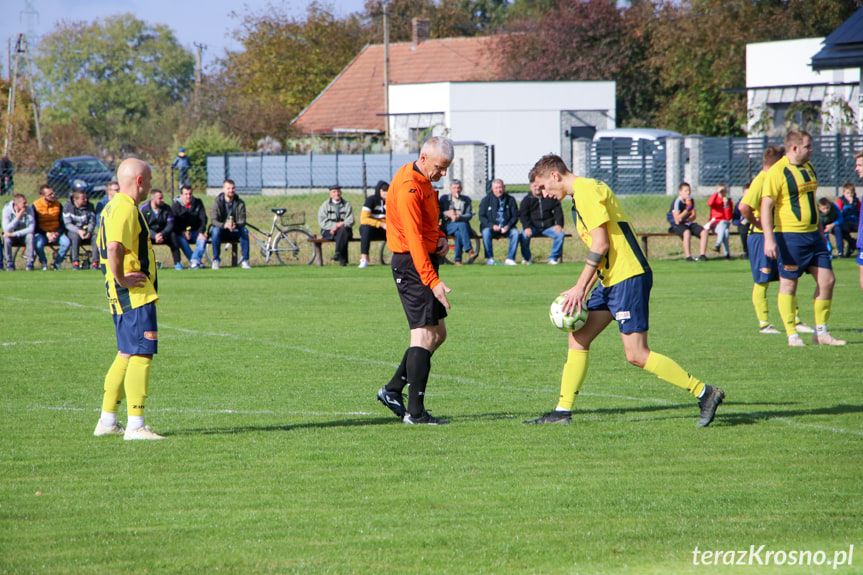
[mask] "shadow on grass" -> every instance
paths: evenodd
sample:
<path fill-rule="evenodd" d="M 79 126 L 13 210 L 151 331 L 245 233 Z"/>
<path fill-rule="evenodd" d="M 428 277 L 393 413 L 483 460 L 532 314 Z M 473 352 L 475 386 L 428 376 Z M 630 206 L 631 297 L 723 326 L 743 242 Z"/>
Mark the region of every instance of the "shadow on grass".
<path fill-rule="evenodd" d="M 720 407 L 712 426 L 727 426 L 750 425 L 776 418 L 791 418 L 818 415 L 838 415 L 863 413 L 863 405 L 838 405 L 831 407 L 804 409 L 797 408 L 753 411 L 749 412 L 727 412 L 729 408 L 745 408 L 749 406 L 796 406 L 800 404 L 790 402 L 774 403 L 757 403 L 725 402 Z M 305 429 L 321 429 L 345 427 L 359 427 L 385 425 L 400 425 L 399 421 L 392 417 L 360 418 L 278 425 L 239 426 L 187 429 L 172 431 L 165 435 L 227 435 L 254 432 L 287 432 Z M 697 418 L 697 403 L 663 405 L 622 408 L 608 408 L 577 410 L 573 412 L 574 421 L 580 416 L 604 416 L 640 413 L 646 414 L 674 410 L 685 409 L 690 413 L 670 415 L 661 419 Z M 537 417 L 538 412 L 533 414 L 496 413 L 476 414 L 468 414 L 457 416 L 454 421 L 509 420 L 523 421 Z"/>
<path fill-rule="evenodd" d="M 722 424 L 731 425 L 750 425 L 755 424 L 763 420 L 767 420 L 779 418 L 790 418 L 817 415 L 833 415 L 856 414 L 863 413 L 863 405 L 836 405 L 831 407 L 827 407 L 807 409 L 795 409 L 747 412 L 737 413 L 721 414 L 717 416 L 717 422 L 721 416 Z"/>
<path fill-rule="evenodd" d="M 320 429 L 344 427 L 360 427 L 393 424 L 401 424 L 395 417 L 379 417 L 372 419 L 347 419 L 327 421 L 313 423 L 309 422 L 295 424 L 248 426 L 236 426 L 212 428 L 185 429 L 172 432 L 171 435 L 188 435 L 235 434 L 253 432 L 293 431 L 304 429 Z"/>

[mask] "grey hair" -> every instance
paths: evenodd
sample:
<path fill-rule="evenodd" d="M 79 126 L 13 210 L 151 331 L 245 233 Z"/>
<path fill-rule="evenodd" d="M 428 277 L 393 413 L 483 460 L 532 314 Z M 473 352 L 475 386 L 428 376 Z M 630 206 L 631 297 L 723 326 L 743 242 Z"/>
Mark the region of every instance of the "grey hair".
<path fill-rule="evenodd" d="M 453 178 L 450 185 L 458 185 L 462 186 L 463 185 L 461 180 Z"/>
<path fill-rule="evenodd" d="M 429 138 L 423 145 L 420 154 L 425 153 L 431 153 L 433 150 L 439 153 L 446 161 L 451 162 L 454 157 L 454 149 L 452 141 L 446 137 L 438 136 Z"/>

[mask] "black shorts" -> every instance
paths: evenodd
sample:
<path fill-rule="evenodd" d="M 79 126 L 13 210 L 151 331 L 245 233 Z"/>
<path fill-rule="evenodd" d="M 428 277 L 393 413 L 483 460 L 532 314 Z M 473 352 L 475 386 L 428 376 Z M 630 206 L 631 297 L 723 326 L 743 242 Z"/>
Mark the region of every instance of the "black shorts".
<path fill-rule="evenodd" d="M 680 223 L 682 224 L 672 225 L 668 230 L 682 238 L 685 230 L 689 229 L 692 235 L 699 238 L 703 230 L 702 226 L 697 223 L 693 223 L 688 225 Z"/>
<path fill-rule="evenodd" d="M 435 297 L 431 289 L 422 283 L 410 253 L 394 253 L 391 262 L 393 275 L 400 298 L 411 330 L 429 325 L 438 325 L 441 320 L 447 317 L 447 310 Z M 439 260 L 436 254 L 428 254 L 436 272 L 439 268 Z"/>

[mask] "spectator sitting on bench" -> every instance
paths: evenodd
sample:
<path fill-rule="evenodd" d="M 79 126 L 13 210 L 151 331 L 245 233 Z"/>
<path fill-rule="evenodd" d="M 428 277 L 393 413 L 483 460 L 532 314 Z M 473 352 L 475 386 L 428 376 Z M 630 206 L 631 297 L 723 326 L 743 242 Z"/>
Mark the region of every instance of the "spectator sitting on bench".
<path fill-rule="evenodd" d="M 730 228 L 734 210 L 733 202 L 728 196 L 728 190 L 727 186 L 723 184 L 718 184 L 716 191 L 708 199 L 708 205 L 710 209 L 710 218 L 705 227 L 708 231 L 713 231 L 717 236 L 716 244 L 713 249 L 716 253 L 720 251 L 720 246 L 724 246 L 724 255 L 726 259 L 730 258 L 729 240 Z"/>
<path fill-rule="evenodd" d="M 6 271 L 14 271 L 14 260 L 13 247 L 24 246 L 26 267 L 28 271 L 33 271 L 35 218 L 33 207 L 28 207 L 26 197 L 22 194 L 18 193 L 13 196 L 13 200 L 7 203 L 2 210 L 3 248 L 5 255 Z"/>
<path fill-rule="evenodd" d="M 471 242 L 471 231 L 469 223 L 473 216 L 471 199 L 461 193 L 463 188 L 461 180 L 453 179 L 450 185 L 450 194 L 446 194 L 440 197 L 439 202 L 441 224 L 446 234 L 454 236 L 455 240 L 454 251 L 455 249 L 454 260 L 455 265 L 462 265 L 462 255 L 465 250 L 471 262 L 476 257 Z"/>
<path fill-rule="evenodd" d="M 54 190 L 49 185 L 42 185 L 39 190 L 40 198 L 35 201 L 33 207 L 35 215 L 36 227 L 34 242 L 36 254 L 40 261 L 43 271 L 48 269 L 47 259 L 45 253 L 45 245 L 59 245 L 53 265 L 54 270 L 60 270 L 64 259 L 71 245 L 69 238 L 65 235 L 65 228 L 62 215 L 63 206 L 56 198 Z"/>
<path fill-rule="evenodd" d="M 249 254 L 249 234 L 246 225 L 246 207 L 244 201 L 235 193 L 235 183 L 229 179 L 223 181 L 223 190 L 213 201 L 211 209 L 212 229 L 211 243 L 213 252 L 212 269 L 217 271 L 220 266 L 220 252 L 222 242 L 239 241 L 242 256 L 241 263 L 241 269 L 250 269 Z"/>
<path fill-rule="evenodd" d="M 206 250 L 207 236 L 206 232 L 207 224 L 207 217 L 206 210 L 201 200 L 193 196 L 192 186 L 187 185 L 182 187 L 180 196 L 174 200 L 172 207 L 174 222 L 174 234 L 177 245 L 187 257 L 190 269 L 201 269 L 201 262 Z M 195 242 L 195 249 L 193 254 L 189 242 Z"/>
<path fill-rule="evenodd" d="M 518 221 L 519 213 L 516 200 L 505 192 L 505 185 L 501 179 L 494 179 L 491 186 L 492 194 L 487 194 L 480 203 L 479 216 L 484 249 L 487 265 L 495 265 L 492 242 L 494 238 L 509 237 L 509 246 L 505 265 L 516 265 L 515 258 L 519 242 L 520 234 L 516 226 Z"/>
<path fill-rule="evenodd" d="M 352 237 L 352 227 L 355 222 L 351 204 L 342 198 L 341 186 L 335 185 L 330 188 L 330 198 L 321 205 L 318 214 L 318 219 L 322 232 L 322 238 L 329 240 L 334 240 L 336 244 L 333 260 L 338 260 L 340 266 L 346 266 L 348 262 L 348 243 Z"/>
<path fill-rule="evenodd" d="M 696 210 L 691 194 L 690 184 L 683 182 L 678 189 L 678 197 L 673 200 L 670 211 L 666 214 L 670 225 L 669 231 L 681 237 L 686 261 L 707 261 L 705 255 L 709 232 L 696 223 Z M 690 244 L 692 235 L 698 236 L 700 240 L 700 252 L 698 258 L 692 258 Z"/>
<path fill-rule="evenodd" d="M 86 194 L 83 190 L 75 190 L 70 199 L 63 208 L 63 219 L 67 235 L 70 241 L 73 265 L 73 270 L 80 270 L 80 264 L 79 255 L 82 241 L 91 245 L 91 264 L 94 268 L 98 267 L 96 255 L 97 251 L 95 228 L 96 230 L 96 220 L 95 211 Z"/>
<path fill-rule="evenodd" d="M 165 245 L 170 247 L 175 269 L 182 270 L 183 266 L 180 260 L 180 252 L 174 236 L 174 217 L 171 208 L 165 204 L 163 191 L 154 188 L 150 193 L 150 200 L 140 206 L 140 210 L 144 216 L 148 226 L 152 243 L 156 245 Z"/>
<path fill-rule="evenodd" d="M 850 234 L 856 232 L 858 227 L 860 212 L 860 200 L 857 198 L 855 186 L 851 183 L 846 183 L 843 187 L 843 197 L 838 198 L 836 202 L 836 206 L 841 212 L 842 220 L 838 225 L 842 235 L 837 236 L 837 250 L 840 257 L 852 257 L 856 248 L 855 241 Z M 847 247 L 843 255 L 843 243 L 847 242 Z"/>
<path fill-rule="evenodd" d="M 530 181 L 530 193 L 525 196 L 520 207 L 520 219 L 522 224 L 521 245 L 523 259 L 522 264 L 532 264 L 530 245 L 531 238 L 535 235 L 541 235 L 551 238 L 553 242 L 548 262 L 551 266 L 560 263 L 565 237 L 565 233 L 563 228 L 564 218 L 561 202 L 554 197 L 543 197 L 536 182 Z"/>
<path fill-rule="evenodd" d="M 386 208 L 385 201 L 389 187 L 387 182 L 380 180 L 376 185 L 374 194 L 367 198 L 361 210 L 360 223 L 361 252 L 359 268 L 362 269 L 368 266 L 371 241 L 386 241 Z"/>
<path fill-rule="evenodd" d="M 826 198 L 822 197 L 817 201 L 817 208 L 819 212 L 819 217 L 827 244 L 827 248 L 831 253 L 832 258 L 832 248 L 830 240 L 830 234 L 834 234 L 838 251 L 838 257 L 842 257 L 842 213 L 836 205 Z"/>

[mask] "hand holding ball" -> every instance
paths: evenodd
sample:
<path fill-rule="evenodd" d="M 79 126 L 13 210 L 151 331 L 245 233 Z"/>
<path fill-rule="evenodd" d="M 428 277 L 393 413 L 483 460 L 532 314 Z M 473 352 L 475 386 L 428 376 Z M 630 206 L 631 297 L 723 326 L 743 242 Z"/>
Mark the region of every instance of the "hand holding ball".
<path fill-rule="evenodd" d="M 562 308 L 564 302 L 566 298 L 564 295 L 559 295 L 551 304 L 549 312 L 549 318 L 554 326 L 562 330 L 569 332 L 573 332 L 578 330 L 586 323 L 588 316 L 588 310 L 583 307 L 580 313 L 576 311 L 573 315 L 567 315 L 563 313 Z"/>

